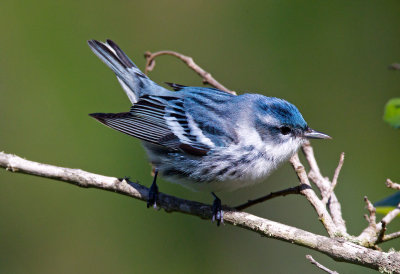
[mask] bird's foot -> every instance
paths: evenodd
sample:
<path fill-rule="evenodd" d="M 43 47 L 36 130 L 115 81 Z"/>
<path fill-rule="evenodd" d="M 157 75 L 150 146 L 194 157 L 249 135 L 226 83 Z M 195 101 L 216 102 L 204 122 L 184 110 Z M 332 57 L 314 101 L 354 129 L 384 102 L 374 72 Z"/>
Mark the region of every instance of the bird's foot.
<path fill-rule="evenodd" d="M 158 187 L 156 183 L 156 182 L 158 171 L 156 168 L 155 170 L 153 182 L 149 190 L 147 202 L 147 207 L 148 209 L 151 205 L 152 206 L 156 209 L 157 207 L 158 193 L 159 195 Z"/>
<path fill-rule="evenodd" d="M 135 184 L 136 183 L 131 181 L 130 182 L 130 177 L 126 176 L 125 176 L 121 178 L 118 178 L 119 181 L 122 182 L 124 181 L 129 185 L 134 188 L 135 188 Z M 137 183 L 138 183 L 140 182 L 135 182 Z"/>
<path fill-rule="evenodd" d="M 129 185 L 131 183 L 130 178 L 131 177 L 125 176 L 121 178 L 119 178 L 117 179 L 121 182 L 125 180 Z"/>
<path fill-rule="evenodd" d="M 212 207 L 212 222 L 216 221 L 218 227 L 222 222 L 223 224 L 223 217 L 224 211 L 223 213 L 221 201 L 216 195 L 214 192 L 210 193 L 214 196 L 214 199 Z"/>

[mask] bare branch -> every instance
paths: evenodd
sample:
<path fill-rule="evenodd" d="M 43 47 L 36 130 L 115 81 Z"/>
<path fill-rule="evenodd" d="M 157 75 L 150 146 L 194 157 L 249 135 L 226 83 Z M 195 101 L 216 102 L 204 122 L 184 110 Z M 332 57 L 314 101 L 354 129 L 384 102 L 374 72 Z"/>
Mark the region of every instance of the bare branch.
<path fill-rule="evenodd" d="M 386 223 L 383 221 L 381 221 L 381 228 L 378 235 L 377 240 L 376 238 L 375 244 L 379 244 L 379 243 L 383 242 L 384 236 L 385 236 L 386 228 Z"/>
<path fill-rule="evenodd" d="M 311 263 L 315 265 L 322 270 L 328 273 L 333 274 L 339 274 L 338 272 L 334 271 L 331 270 L 318 262 L 310 255 L 306 255 L 306 257 Z"/>
<path fill-rule="evenodd" d="M 400 203 L 399 203 L 396 208 L 395 208 L 388 213 L 382 220 L 381 222 L 385 222 L 386 225 L 388 225 L 396 216 L 400 214 Z M 380 227 L 379 227 L 380 229 L 382 228 Z"/>
<path fill-rule="evenodd" d="M 257 204 L 277 197 L 284 196 L 291 194 L 301 194 L 301 190 L 306 186 L 304 185 L 300 185 L 302 186 L 298 186 L 290 188 L 275 192 L 271 192 L 270 194 L 264 196 L 253 200 L 249 200 L 245 203 L 238 206 L 234 207 L 236 210 L 241 211 L 247 208 Z"/>
<path fill-rule="evenodd" d="M 384 242 L 395 239 L 400 237 L 400 231 L 396 232 L 390 234 L 384 235 L 384 239 L 383 237 L 382 242 Z"/>
<path fill-rule="evenodd" d="M 369 213 L 369 217 L 368 215 L 365 215 L 366 218 L 369 223 L 369 225 L 372 229 L 376 230 L 376 210 L 372 203 L 371 203 L 367 197 L 366 195 L 364 198 L 365 204 L 366 202 L 366 207 Z"/>
<path fill-rule="evenodd" d="M 345 155 L 343 151 L 340 156 L 339 162 L 334 174 L 331 185 L 326 194 L 323 198 L 322 202 L 326 205 L 333 192 L 335 187 L 336 187 L 337 181 L 342 167 L 344 163 L 344 157 Z"/>
<path fill-rule="evenodd" d="M 307 199 L 311 204 L 316 211 L 318 215 L 319 219 L 323 224 L 327 231 L 330 236 L 333 237 L 337 234 L 337 230 L 335 225 L 330 215 L 326 209 L 324 204 L 320 200 L 312 189 L 306 172 L 304 167 L 301 163 L 299 159 L 297 152 L 295 155 L 291 157 L 290 162 L 295 170 L 299 179 L 300 183 L 305 185 L 308 187 L 301 190 L 301 192 Z"/>
<path fill-rule="evenodd" d="M 309 248 L 327 255 L 336 260 L 355 264 L 378 270 L 383 269 L 396 273 L 400 273 L 400 253 L 392 252 L 383 252 L 367 248 L 345 240 L 342 238 L 331 238 L 324 236 L 314 234 L 301 229 L 282 224 L 262 218 L 243 212 L 239 212 L 226 207 L 224 217 L 224 223 L 234 225 L 252 231 L 266 237 L 280 240 Z M 46 178 L 54 179 L 87 188 L 91 187 L 119 193 L 139 200 L 146 201 L 148 194 L 148 188 L 136 183 L 129 184 L 124 180 L 120 180 L 113 177 L 109 177 L 88 172 L 78 169 L 73 169 L 54 166 L 26 160 L 17 156 L 0 152 L 0 166 L 11 172 L 16 172 L 34 175 Z M 159 200 L 159 206 L 169 212 L 180 212 L 206 219 L 211 219 L 211 206 L 196 202 L 182 199 L 165 194 L 160 193 Z M 298 171 L 302 169 L 296 165 Z"/>
<path fill-rule="evenodd" d="M 327 193 L 331 187 L 331 184 L 328 178 L 323 177 L 318 166 L 314 153 L 313 149 L 309 142 L 303 144 L 302 149 L 305 156 L 310 167 L 309 178 L 316 184 L 320 191 L 322 197 L 327 196 L 326 192 Z M 348 236 L 346 225 L 342 215 L 341 205 L 338 200 L 335 193 L 332 191 L 330 195 L 329 204 L 328 202 L 329 211 L 333 220 L 333 221 L 336 226 L 337 230 L 340 234 L 344 236 Z"/>
<path fill-rule="evenodd" d="M 397 190 L 400 190 L 400 184 L 393 182 L 389 179 L 387 179 L 386 181 L 386 185 L 389 189 L 390 188 Z"/>
<path fill-rule="evenodd" d="M 145 54 L 146 62 L 145 73 L 146 75 L 155 68 L 155 58 L 162 55 L 168 55 L 176 57 L 183 61 L 190 68 L 194 71 L 200 76 L 202 77 L 204 84 L 208 84 L 218 89 L 232 94 L 237 94 L 235 92 L 230 90 L 221 84 L 215 79 L 212 76 L 212 75 L 203 69 L 194 62 L 192 57 L 186 56 L 177 52 L 171 51 L 160 51 L 155 53 L 147 52 Z"/>

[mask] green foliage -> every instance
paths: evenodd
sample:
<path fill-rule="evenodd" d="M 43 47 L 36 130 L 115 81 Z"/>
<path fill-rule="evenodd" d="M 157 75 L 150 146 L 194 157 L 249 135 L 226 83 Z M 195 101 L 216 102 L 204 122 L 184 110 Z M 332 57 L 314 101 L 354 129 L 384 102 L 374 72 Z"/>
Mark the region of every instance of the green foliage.
<path fill-rule="evenodd" d="M 385 107 L 385 111 L 384 116 L 383 118 L 385 122 L 389 123 L 392 127 L 396 128 L 400 128 L 400 98 L 391 98 L 387 103 Z"/>

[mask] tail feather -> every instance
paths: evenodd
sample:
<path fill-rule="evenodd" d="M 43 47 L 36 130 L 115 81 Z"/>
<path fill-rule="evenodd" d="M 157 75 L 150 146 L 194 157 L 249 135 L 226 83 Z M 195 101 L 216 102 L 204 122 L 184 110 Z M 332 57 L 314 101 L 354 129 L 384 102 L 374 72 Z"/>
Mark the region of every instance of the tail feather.
<path fill-rule="evenodd" d="M 105 43 L 94 40 L 90 40 L 88 43 L 91 49 L 107 66 L 111 68 L 116 75 L 120 83 L 128 97 L 133 104 L 137 102 L 141 96 L 145 95 L 158 94 L 158 95 L 171 93 L 170 92 L 152 81 L 145 75 L 113 41 L 109 40 Z"/>
<path fill-rule="evenodd" d="M 139 70 L 138 68 L 130 59 L 119 47 L 119 46 L 109 39 L 106 39 L 107 43 L 115 52 L 115 53 L 123 64 L 128 68 L 135 68 Z"/>

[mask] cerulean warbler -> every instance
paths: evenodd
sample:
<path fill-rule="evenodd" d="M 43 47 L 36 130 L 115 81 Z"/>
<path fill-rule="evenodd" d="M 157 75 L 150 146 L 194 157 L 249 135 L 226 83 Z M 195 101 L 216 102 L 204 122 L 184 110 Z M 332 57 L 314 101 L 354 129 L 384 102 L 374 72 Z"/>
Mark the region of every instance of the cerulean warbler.
<path fill-rule="evenodd" d="M 149 195 L 148 206 L 156 204 L 158 189 L 156 182 L 157 172 L 170 181 L 179 183 L 194 190 L 211 191 L 215 197 L 213 214 L 219 223 L 223 217 L 220 208 L 221 202 L 213 192 L 233 190 L 259 182 L 270 174 L 277 166 L 291 157 L 308 138 L 326 139 L 330 137 L 309 127 L 299 111 L 294 105 L 282 99 L 254 94 L 233 95 L 215 88 L 193 87 L 167 83 L 174 91 L 161 87 L 146 76 L 139 69 L 113 41 L 109 40 L 104 43 L 92 39 L 88 43 L 93 52 L 108 66 L 112 69 L 125 92 L 133 105 L 129 112 L 115 113 L 95 113 L 90 115 L 107 126 L 142 140 L 150 160 L 156 171 Z"/>

